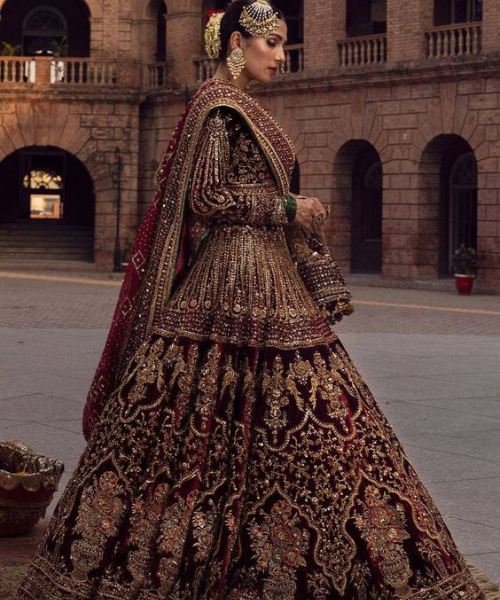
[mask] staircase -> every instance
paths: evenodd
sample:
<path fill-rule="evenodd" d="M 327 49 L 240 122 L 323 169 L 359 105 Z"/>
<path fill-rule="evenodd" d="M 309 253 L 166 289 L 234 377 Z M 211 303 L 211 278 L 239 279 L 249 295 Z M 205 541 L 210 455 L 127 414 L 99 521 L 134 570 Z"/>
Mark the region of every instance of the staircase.
<path fill-rule="evenodd" d="M 85 226 L 71 226 L 58 221 L 34 220 L 25 223 L 7 224 L 0 224 L 0 261 L 19 262 L 62 261 L 80 261 L 93 262 L 93 228 Z"/>

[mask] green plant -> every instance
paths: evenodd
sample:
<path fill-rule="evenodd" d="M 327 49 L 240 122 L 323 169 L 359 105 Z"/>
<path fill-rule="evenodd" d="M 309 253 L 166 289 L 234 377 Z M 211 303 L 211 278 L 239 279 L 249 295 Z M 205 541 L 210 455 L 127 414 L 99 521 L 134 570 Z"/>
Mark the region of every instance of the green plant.
<path fill-rule="evenodd" d="M 68 52 L 68 44 L 67 37 L 65 36 L 55 45 L 55 49 L 54 56 L 59 57 L 66 57 Z"/>
<path fill-rule="evenodd" d="M 127 264 L 130 260 L 131 256 L 131 252 L 133 245 L 133 239 L 129 234 L 125 240 L 122 252 L 122 262 Z"/>
<path fill-rule="evenodd" d="M 2 45 L 0 49 L 0 56 L 17 56 L 21 54 L 21 46 L 19 45 L 13 45 L 7 42 L 3 41 L 1 43 Z"/>
<path fill-rule="evenodd" d="M 477 250 L 472 247 L 462 245 L 453 252 L 452 263 L 455 274 L 471 275 L 472 276 L 476 275 L 480 265 L 480 262 L 485 259 L 486 254 L 484 250 Z"/>

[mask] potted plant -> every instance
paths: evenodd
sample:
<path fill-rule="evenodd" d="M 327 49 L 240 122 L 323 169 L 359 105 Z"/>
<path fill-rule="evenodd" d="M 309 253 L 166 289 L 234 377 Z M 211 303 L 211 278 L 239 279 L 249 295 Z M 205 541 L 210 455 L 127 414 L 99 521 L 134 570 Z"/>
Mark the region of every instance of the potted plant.
<path fill-rule="evenodd" d="M 454 251 L 452 259 L 456 286 L 458 293 L 464 295 L 468 295 L 472 290 L 475 278 L 481 262 L 485 257 L 485 252 L 469 246 L 462 245 Z"/>

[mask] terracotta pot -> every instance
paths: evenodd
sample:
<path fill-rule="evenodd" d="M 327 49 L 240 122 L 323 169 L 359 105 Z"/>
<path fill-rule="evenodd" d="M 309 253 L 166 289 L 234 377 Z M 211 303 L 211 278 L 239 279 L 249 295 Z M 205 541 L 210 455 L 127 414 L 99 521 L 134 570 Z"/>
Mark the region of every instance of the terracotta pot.
<path fill-rule="evenodd" d="M 28 533 L 45 514 L 47 508 L 51 502 L 64 469 L 64 465 L 61 461 L 50 459 L 36 453 L 21 442 L 0 442 L 0 537 L 13 536 Z"/>
<path fill-rule="evenodd" d="M 457 290 L 460 295 L 469 295 L 473 289 L 475 276 L 473 275 L 459 274 L 455 274 L 455 282 Z"/>

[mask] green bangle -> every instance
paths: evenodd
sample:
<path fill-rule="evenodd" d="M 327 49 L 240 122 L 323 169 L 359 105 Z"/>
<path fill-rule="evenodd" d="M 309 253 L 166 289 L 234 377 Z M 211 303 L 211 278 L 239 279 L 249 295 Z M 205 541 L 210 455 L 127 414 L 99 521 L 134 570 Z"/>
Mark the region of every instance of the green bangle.
<path fill-rule="evenodd" d="M 296 216 L 297 210 L 297 199 L 293 196 L 284 196 L 284 202 L 285 210 L 288 222 L 290 223 L 294 221 Z"/>

